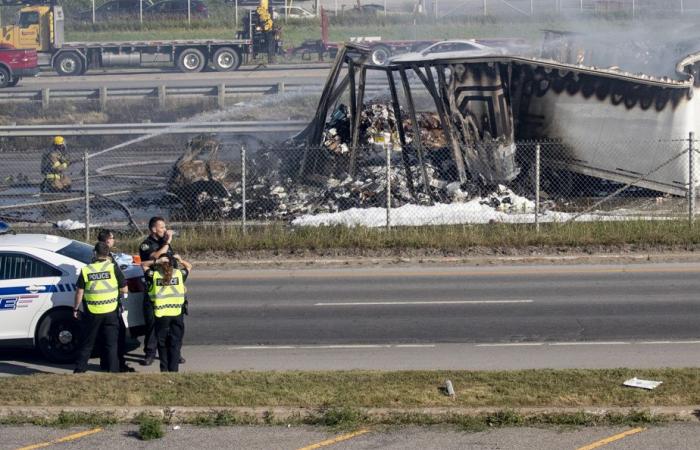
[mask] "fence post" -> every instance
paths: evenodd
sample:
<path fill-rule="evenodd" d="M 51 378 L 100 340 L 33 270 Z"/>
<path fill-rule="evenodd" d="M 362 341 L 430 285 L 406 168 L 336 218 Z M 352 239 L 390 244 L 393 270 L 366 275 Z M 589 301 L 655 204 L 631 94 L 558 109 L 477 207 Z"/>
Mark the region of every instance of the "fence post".
<path fill-rule="evenodd" d="M 386 152 L 386 228 L 389 232 L 391 228 L 391 159 L 392 143 L 390 142 L 385 142 Z M 387 140 L 389 140 L 390 136 L 389 137 Z"/>
<path fill-rule="evenodd" d="M 88 242 L 90 241 L 90 204 L 89 181 L 89 155 L 86 149 L 83 156 L 84 170 L 84 185 L 85 207 L 85 241 Z"/>
<path fill-rule="evenodd" d="M 217 95 L 218 102 L 218 106 L 221 110 L 225 108 L 226 89 L 226 85 L 223 83 L 218 86 Z"/>
<path fill-rule="evenodd" d="M 540 184 L 541 150 L 540 144 L 536 144 L 535 151 L 535 181 L 534 179 L 535 187 L 535 223 L 536 233 L 539 233 L 540 229 L 539 220 L 540 189 Z"/>
<path fill-rule="evenodd" d="M 159 85 L 158 88 L 158 104 L 160 108 L 164 108 L 166 103 L 166 86 L 164 85 Z"/>
<path fill-rule="evenodd" d="M 246 232 L 246 149 L 245 145 L 241 145 L 241 181 L 242 203 L 242 230 L 245 235 Z"/>
<path fill-rule="evenodd" d="M 42 88 L 41 91 L 41 105 L 44 110 L 49 108 L 50 102 L 50 89 L 48 88 Z"/>
<path fill-rule="evenodd" d="M 487 0 L 483 0 L 483 15 L 486 16 L 487 14 Z"/>
<path fill-rule="evenodd" d="M 694 132 L 689 132 L 689 177 L 688 200 L 688 204 L 689 222 L 690 226 L 694 226 L 695 206 L 695 166 L 694 159 L 695 161 L 694 138 Z"/>

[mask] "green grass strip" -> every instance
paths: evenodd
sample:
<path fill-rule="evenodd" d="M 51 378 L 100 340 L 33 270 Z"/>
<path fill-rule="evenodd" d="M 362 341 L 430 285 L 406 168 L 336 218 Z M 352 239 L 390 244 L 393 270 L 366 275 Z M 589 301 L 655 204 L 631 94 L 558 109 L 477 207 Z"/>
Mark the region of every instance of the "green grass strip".
<path fill-rule="evenodd" d="M 700 368 L 680 369 L 636 370 L 630 369 L 583 370 L 465 371 L 405 371 L 383 372 L 374 371 L 264 372 L 241 371 L 225 373 L 50 375 L 44 374 L 16 377 L 0 391 L 0 406 L 149 406 L 246 407 L 359 408 L 465 407 L 470 408 L 584 407 L 609 406 L 640 408 L 659 406 L 682 406 L 700 404 Z M 649 391 L 621 386 L 623 381 L 635 377 L 664 381 L 659 388 Z M 457 394 L 454 399 L 444 395 L 440 388 L 447 378 L 453 382 Z"/>

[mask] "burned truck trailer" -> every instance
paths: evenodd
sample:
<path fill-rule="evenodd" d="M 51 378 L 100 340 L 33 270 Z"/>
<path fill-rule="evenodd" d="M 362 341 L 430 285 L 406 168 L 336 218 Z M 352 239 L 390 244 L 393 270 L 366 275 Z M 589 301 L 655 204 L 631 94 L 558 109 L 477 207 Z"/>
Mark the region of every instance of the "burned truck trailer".
<path fill-rule="evenodd" d="M 548 142 L 551 150 L 542 162 L 553 168 L 679 195 L 686 195 L 689 158 L 673 158 L 678 146 L 661 147 L 658 143 L 688 139 L 688 132 L 698 132 L 695 92 L 699 85 L 697 75 L 700 65 L 700 54 L 690 55 L 677 64 L 675 79 L 516 56 L 491 55 L 474 57 L 460 52 L 434 54 L 409 60 L 402 59 L 387 66 L 374 66 L 369 61 L 370 49 L 357 44 L 348 44 L 339 52 L 322 94 L 314 120 L 297 139 L 304 139 L 307 151 L 299 169 L 302 176 L 312 170 L 319 155 L 314 150 L 322 143 L 329 116 L 341 98 L 349 103 L 350 131 L 347 160 L 348 175 L 353 176 L 358 153 L 363 108 L 367 102 L 364 89 L 369 73 L 379 72 L 386 79 L 389 96 L 387 103 L 399 125 L 390 130 L 391 138 L 402 151 L 406 174 L 410 176 L 408 157 L 412 153 L 420 165 L 424 165 L 425 142 L 410 137 L 422 136 L 418 126 L 421 112 L 415 102 L 417 89 L 427 92 L 432 104 L 430 108 L 438 118 L 459 183 L 476 182 L 489 185 L 510 183 L 521 173 L 521 162 L 528 159 L 515 144 L 529 141 Z M 425 168 L 418 174 L 428 190 Z"/>

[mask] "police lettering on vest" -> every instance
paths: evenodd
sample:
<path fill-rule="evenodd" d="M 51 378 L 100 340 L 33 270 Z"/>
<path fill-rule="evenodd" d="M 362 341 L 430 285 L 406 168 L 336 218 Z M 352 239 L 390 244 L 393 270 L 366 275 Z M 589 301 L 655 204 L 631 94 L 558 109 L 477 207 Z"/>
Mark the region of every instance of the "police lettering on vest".
<path fill-rule="evenodd" d="M 110 313 L 116 310 L 118 306 L 118 295 L 119 289 L 118 282 L 115 275 L 114 266 L 111 261 L 98 261 L 82 268 L 81 275 L 85 284 L 83 299 L 87 306 L 89 312 L 93 314 L 103 314 Z"/>
<path fill-rule="evenodd" d="M 174 269 L 170 280 L 165 280 L 159 271 L 154 271 L 151 285 L 148 293 L 150 299 L 153 303 L 155 316 L 158 318 L 164 317 L 177 316 L 181 314 L 185 299 L 186 289 L 184 285 L 184 280 L 182 272 L 178 269 Z"/>

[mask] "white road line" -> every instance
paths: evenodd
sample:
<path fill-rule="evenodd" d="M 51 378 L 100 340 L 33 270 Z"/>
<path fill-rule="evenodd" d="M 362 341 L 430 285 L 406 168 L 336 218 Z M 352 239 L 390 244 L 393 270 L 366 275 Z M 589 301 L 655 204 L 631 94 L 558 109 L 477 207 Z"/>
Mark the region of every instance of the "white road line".
<path fill-rule="evenodd" d="M 376 306 L 383 305 L 389 306 L 402 305 L 437 305 L 460 304 L 510 304 L 533 303 L 533 300 L 529 299 L 525 299 L 521 300 L 470 300 L 448 301 L 388 301 L 366 302 L 349 302 L 315 303 L 314 306 Z"/>
<path fill-rule="evenodd" d="M 532 346 L 542 346 L 546 344 L 542 343 L 492 343 L 488 343 L 484 344 L 477 344 L 474 346 L 479 347 L 511 347 Z"/>
<path fill-rule="evenodd" d="M 608 342 L 602 341 L 592 341 L 588 342 L 560 342 L 550 343 L 547 345 L 554 346 L 577 346 L 598 345 L 630 345 L 630 342 L 612 341 Z"/>
<path fill-rule="evenodd" d="M 639 344 L 646 345 L 666 345 L 670 344 L 673 345 L 677 345 L 700 344 L 700 341 L 694 340 L 696 341 L 648 341 L 638 342 Z"/>
<path fill-rule="evenodd" d="M 395 346 L 397 348 L 434 348 L 437 346 L 434 344 L 400 344 Z"/>

